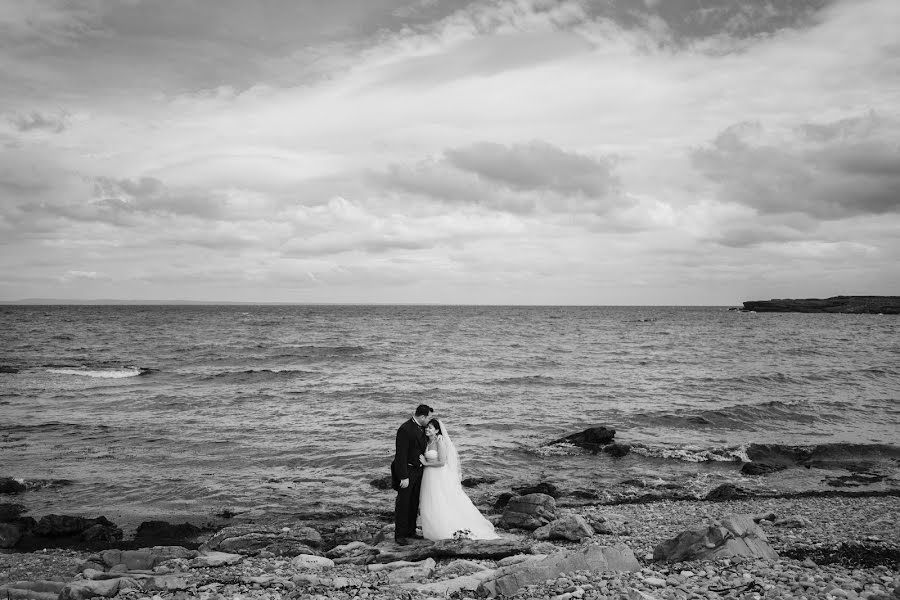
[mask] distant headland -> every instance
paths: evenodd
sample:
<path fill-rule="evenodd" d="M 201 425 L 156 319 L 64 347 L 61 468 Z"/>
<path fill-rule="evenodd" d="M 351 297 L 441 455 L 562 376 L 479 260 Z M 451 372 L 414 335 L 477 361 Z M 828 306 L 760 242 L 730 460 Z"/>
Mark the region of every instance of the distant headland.
<path fill-rule="evenodd" d="M 744 301 L 742 310 L 749 312 L 793 312 L 816 313 L 883 314 L 900 314 L 900 296 L 835 296 L 824 299 L 774 299 L 766 301 Z"/>

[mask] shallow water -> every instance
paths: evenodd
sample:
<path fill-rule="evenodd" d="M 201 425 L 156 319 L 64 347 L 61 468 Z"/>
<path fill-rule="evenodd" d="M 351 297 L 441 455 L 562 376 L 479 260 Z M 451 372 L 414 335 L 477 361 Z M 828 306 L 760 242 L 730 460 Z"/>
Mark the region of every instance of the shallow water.
<path fill-rule="evenodd" d="M 706 307 L 232 306 L 48 306 L 0 308 L 0 365 L 19 370 L 0 374 L 0 474 L 30 480 L 71 480 L 70 486 L 46 486 L 18 497 L 36 514 L 51 512 L 103 514 L 125 518 L 211 514 L 226 508 L 260 514 L 318 510 L 391 510 L 392 492 L 375 490 L 368 481 L 387 474 L 395 430 L 419 402 L 431 405 L 448 426 L 460 450 L 466 475 L 497 477 L 499 482 L 472 492 L 477 500 L 514 485 L 545 479 L 573 488 L 600 491 L 624 480 L 675 481 L 698 492 L 724 480 L 740 479 L 737 468 L 749 443 L 796 445 L 850 442 L 845 453 L 868 457 L 873 443 L 900 445 L 900 319 L 894 316 L 743 313 Z M 622 459 L 543 445 L 552 440 L 601 423 L 618 429 L 616 440 L 634 445 L 632 454 Z M 788 486 L 823 484 L 823 476 L 809 471 L 781 483 Z M 897 459 L 887 456 L 880 467 L 891 474 Z M 890 476 L 879 486 L 897 484 Z"/>

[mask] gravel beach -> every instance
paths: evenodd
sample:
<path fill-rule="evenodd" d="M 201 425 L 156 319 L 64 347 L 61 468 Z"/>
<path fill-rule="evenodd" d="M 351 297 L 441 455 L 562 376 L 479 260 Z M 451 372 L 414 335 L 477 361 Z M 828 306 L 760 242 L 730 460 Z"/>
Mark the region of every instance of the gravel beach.
<path fill-rule="evenodd" d="M 702 501 L 666 501 L 643 504 L 563 508 L 563 513 L 583 515 L 588 521 L 608 523 L 610 533 L 598 533 L 584 542 L 552 542 L 557 549 L 572 549 L 590 544 L 611 545 L 624 542 L 635 554 L 642 566 L 640 572 L 572 572 L 519 590 L 513 597 L 563 600 L 601 598 L 856 598 L 877 600 L 900 597 L 900 496 L 869 496 L 865 497 L 814 497 L 754 499 L 718 502 Z M 116 597 L 161 599 L 280 598 L 385 598 L 477 597 L 477 592 L 466 589 L 436 594 L 428 585 L 461 575 L 446 571 L 453 559 L 439 559 L 431 576 L 401 584 L 388 578 L 389 569 L 373 571 L 364 565 L 339 564 L 329 568 L 303 566 L 288 558 L 262 553 L 223 567 L 193 567 L 180 558 L 156 566 L 156 573 L 185 573 L 188 584 L 183 590 L 146 592 L 123 590 Z M 652 562 L 653 547 L 692 525 L 734 513 L 774 517 L 760 522 L 773 548 L 781 555 L 778 560 L 746 559 L 739 558 L 664 564 Z M 34 553 L 0 553 L 0 585 L 16 587 L 15 582 L 44 580 L 71 581 L 82 577 L 82 565 L 91 556 L 88 552 L 48 548 Z M 469 569 L 495 569 L 498 563 L 490 560 L 475 560 Z M 527 541 L 531 534 L 521 531 L 500 533 Z M 373 522 L 368 525 L 385 529 L 391 526 Z"/>

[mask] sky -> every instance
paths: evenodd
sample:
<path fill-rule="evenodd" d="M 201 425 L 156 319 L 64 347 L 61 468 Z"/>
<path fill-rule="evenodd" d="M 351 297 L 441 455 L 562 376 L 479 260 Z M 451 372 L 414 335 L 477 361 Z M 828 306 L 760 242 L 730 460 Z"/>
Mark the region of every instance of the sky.
<path fill-rule="evenodd" d="M 890 0 L 338 0 L 0 0 L 0 302 L 31 298 L 269 302 L 638 305 L 739 305 L 742 300 L 900 294 L 900 4 Z"/>

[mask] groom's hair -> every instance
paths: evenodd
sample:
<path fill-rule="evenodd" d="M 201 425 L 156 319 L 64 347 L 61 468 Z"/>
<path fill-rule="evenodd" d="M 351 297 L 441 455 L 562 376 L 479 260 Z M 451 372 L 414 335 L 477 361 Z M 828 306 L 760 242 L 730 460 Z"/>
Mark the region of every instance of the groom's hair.
<path fill-rule="evenodd" d="M 421 404 L 415 409 L 415 416 L 426 416 L 430 415 L 433 411 L 433 409 L 427 405 Z"/>

